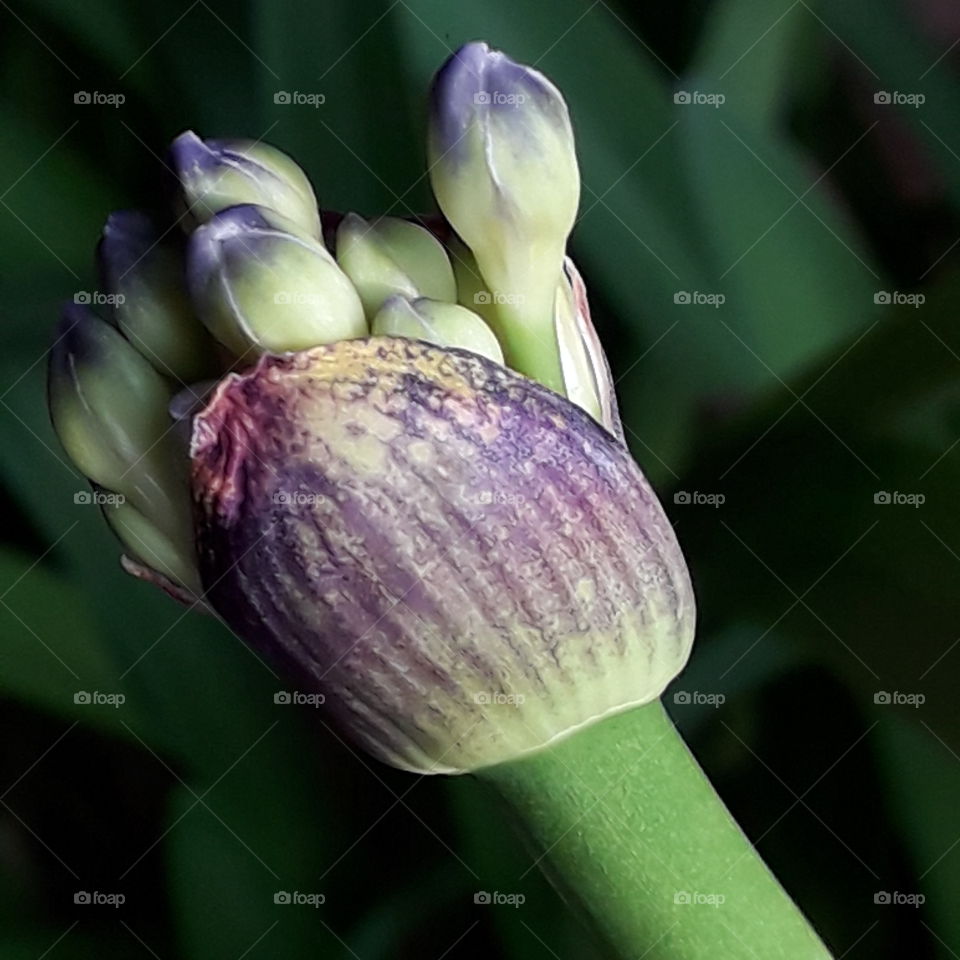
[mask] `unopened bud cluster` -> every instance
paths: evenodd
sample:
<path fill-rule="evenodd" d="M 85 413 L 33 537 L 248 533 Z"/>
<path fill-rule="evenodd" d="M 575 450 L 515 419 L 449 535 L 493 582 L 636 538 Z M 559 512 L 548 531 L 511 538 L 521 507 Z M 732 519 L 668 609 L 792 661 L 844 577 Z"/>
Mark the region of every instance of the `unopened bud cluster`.
<path fill-rule="evenodd" d="M 354 738 L 395 765 L 431 771 L 471 769 L 528 752 L 597 717 L 655 698 L 687 658 L 692 626 L 692 600 L 681 555 L 659 505 L 624 446 L 606 359 L 591 322 L 584 283 L 565 250 L 579 201 L 579 177 L 568 107 L 549 79 L 476 42 L 452 55 L 431 87 L 428 173 L 442 216 L 407 219 L 321 212 L 308 176 L 289 156 L 264 143 L 179 136 L 169 150 L 178 185 L 175 206 L 157 214 L 126 210 L 109 216 L 98 251 L 101 296 L 67 305 L 50 358 L 49 400 L 54 426 L 124 548 L 124 566 L 180 598 L 213 606 L 243 636 L 292 668 L 311 695 L 322 696 Z"/>

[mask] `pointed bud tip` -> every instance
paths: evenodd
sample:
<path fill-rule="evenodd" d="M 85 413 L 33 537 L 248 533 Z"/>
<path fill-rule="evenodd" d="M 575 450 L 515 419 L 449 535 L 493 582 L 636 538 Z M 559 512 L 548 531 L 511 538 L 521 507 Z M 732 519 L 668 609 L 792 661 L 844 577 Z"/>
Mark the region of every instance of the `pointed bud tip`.
<path fill-rule="evenodd" d="M 186 269 L 188 286 L 196 298 L 212 272 L 221 265 L 224 255 L 224 247 L 234 245 L 252 257 L 257 257 L 256 248 L 259 241 L 258 234 L 273 229 L 266 210 L 254 204 L 243 204 L 230 207 L 216 214 L 194 231 L 188 239 Z"/>
<path fill-rule="evenodd" d="M 472 119 L 487 112 L 496 112 L 506 118 L 523 122 L 523 110 L 517 110 L 533 100 L 539 109 L 552 113 L 563 123 L 569 122 L 566 106 L 558 89 L 548 78 L 534 68 L 518 63 L 501 51 L 491 50 L 485 42 L 475 41 L 465 45 L 450 56 L 434 77 L 430 98 L 436 147 L 439 152 L 458 152 L 466 130 Z"/>
<path fill-rule="evenodd" d="M 114 241 L 135 241 L 155 237 L 157 231 L 153 220 L 145 211 L 134 209 L 116 210 L 109 214 L 103 230 L 103 237 Z"/>
<path fill-rule="evenodd" d="M 50 360 L 51 380 L 55 373 L 66 372 L 69 376 L 76 365 L 96 362 L 102 356 L 106 341 L 103 335 L 106 323 L 87 306 L 73 302 L 65 302 L 62 306 L 49 356 Z"/>
<path fill-rule="evenodd" d="M 191 130 L 187 130 L 173 140 L 169 149 L 172 165 L 177 174 L 182 177 L 214 168 L 219 161 L 217 155 L 206 142 Z"/>
<path fill-rule="evenodd" d="M 160 234 L 152 218 L 141 210 L 119 210 L 110 214 L 104 226 L 97 250 L 97 260 L 102 284 L 109 290 L 113 292 L 123 279 L 159 241 Z"/>
<path fill-rule="evenodd" d="M 255 204 L 238 204 L 225 209 L 217 213 L 205 224 L 198 228 L 198 232 L 203 231 L 206 235 L 220 239 L 239 235 L 249 230 L 261 230 L 274 228 L 274 223 L 279 222 L 279 216 L 263 207 Z"/>

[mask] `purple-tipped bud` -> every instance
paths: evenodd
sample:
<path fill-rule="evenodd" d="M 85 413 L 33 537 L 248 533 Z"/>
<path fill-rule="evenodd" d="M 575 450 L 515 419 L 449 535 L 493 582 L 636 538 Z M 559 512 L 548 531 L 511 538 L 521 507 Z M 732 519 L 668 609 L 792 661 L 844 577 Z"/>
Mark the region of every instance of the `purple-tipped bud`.
<path fill-rule="evenodd" d="M 580 181 L 569 116 L 561 94 L 545 76 L 480 43 L 470 43 L 453 54 L 437 74 L 432 88 L 428 152 L 430 179 L 441 210 L 476 258 L 495 322 L 494 331 L 504 348 L 507 364 L 562 393 L 563 377 L 554 324 L 554 304 L 568 237 L 577 211 Z"/>
<path fill-rule="evenodd" d="M 322 244 L 296 232 L 295 226 L 271 209 L 246 204 L 224 210 L 195 231 L 189 239 L 187 267 L 188 288 L 201 319 L 214 337 L 240 358 L 251 362 L 259 353 L 293 351 L 341 339 L 362 336 L 369 331 L 356 289 Z"/>
<path fill-rule="evenodd" d="M 374 338 L 333 344 L 285 357 L 264 357 L 252 372 L 228 376 L 194 424 L 192 451 L 201 571 L 208 599 L 240 635 L 290 668 L 303 686 L 321 691 L 345 732 L 397 767 L 424 772 L 464 772 L 533 752 L 597 719 L 655 699 L 686 662 L 693 636 L 694 604 L 686 567 L 669 523 L 643 475 L 624 447 L 568 400 L 478 355 L 402 339 Z"/>
<path fill-rule="evenodd" d="M 107 220 L 98 249 L 98 261 L 102 283 L 112 307 L 115 323 L 131 343 L 162 374 L 183 383 L 189 383 L 210 375 L 215 365 L 216 348 L 194 311 L 187 295 L 184 272 L 182 239 L 178 236 L 166 236 L 148 216 L 140 211 L 115 211 Z"/>
<path fill-rule="evenodd" d="M 470 162 L 468 135 L 470 127 L 477 122 L 515 127 L 519 138 L 537 133 L 529 128 L 530 117 L 519 108 L 534 108 L 549 122 L 559 128 L 569 130 L 569 118 L 566 106 L 556 86 L 535 69 L 518 63 L 501 51 L 491 50 L 486 43 L 477 41 L 464 45 L 451 56 L 435 76 L 431 96 L 432 136 L 440 155 L 449 155 L 453 161 Z"/>
<path fill-rule="evenodd" d="M 297 225 L 297 229 L 319 241 L 321 236 L 319 210 L 311 184 L 301 168 L 283 152 L 265 143 L 245 140 L 203 140 L 190 130 L 175 139 L 170 148 L 171 162 L 180 182 L 184 203 L 192 224 L 203 223 L 224 209 L 240 204 L 255 204 L 273 209 Z"/>
<path fill-rule="evenodd" d="M 126 565 L 141 576 L 158 581 L 177 595 L 184 596 L 198 590 L 188 488 L 186 451 L 171 433 L 167 408 L 171 394 L 170 386 L 118 331 L 84 307 L 71 304 L 65 307 L 49 359 L 48 399 L 53 426 L 70 458 L 95 485 L 113 494 L 105 513 L 132 558 Z"/>

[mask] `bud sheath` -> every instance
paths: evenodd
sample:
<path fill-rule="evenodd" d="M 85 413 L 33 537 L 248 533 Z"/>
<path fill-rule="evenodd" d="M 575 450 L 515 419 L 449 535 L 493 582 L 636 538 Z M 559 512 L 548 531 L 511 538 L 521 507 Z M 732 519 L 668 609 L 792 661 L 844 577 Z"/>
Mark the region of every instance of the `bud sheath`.
<path fill-rule="evenodd" d="M 288 357 L 264 357 L 249 375 L 230 375 L 195 423 L 192 449 L 202 575 L 212 603 L 241 635 L 294 668 L 303 681 L 322 690 L 346 731 L 380 757 L 398 767 L 425 772 L 462 772 L 531 753 L 597 718 L 656 698 L 685 662 L 692 642 L 694 607 L 686 568 L 670 526 L 648 485 L 625 449 L 566 399 L 479 356 L 401 339 L 375 338 L 333 344 Z"/>

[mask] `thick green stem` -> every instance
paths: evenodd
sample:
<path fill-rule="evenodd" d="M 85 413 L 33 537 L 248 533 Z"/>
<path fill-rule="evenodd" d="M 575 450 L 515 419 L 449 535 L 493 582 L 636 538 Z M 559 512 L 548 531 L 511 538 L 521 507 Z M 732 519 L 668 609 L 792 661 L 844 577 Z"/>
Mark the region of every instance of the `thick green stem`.
<path fill-rule="evenodd" d="M 479 776 L 496 786 L 515 810 L 547 872 L 567 898 L 579 903 L 609 942 L 629 960 L 824 960 L 831 955 L 739 829 L 682 741 L 659 702 L 598 722 L 537 755 L 480 771 Z"/>

